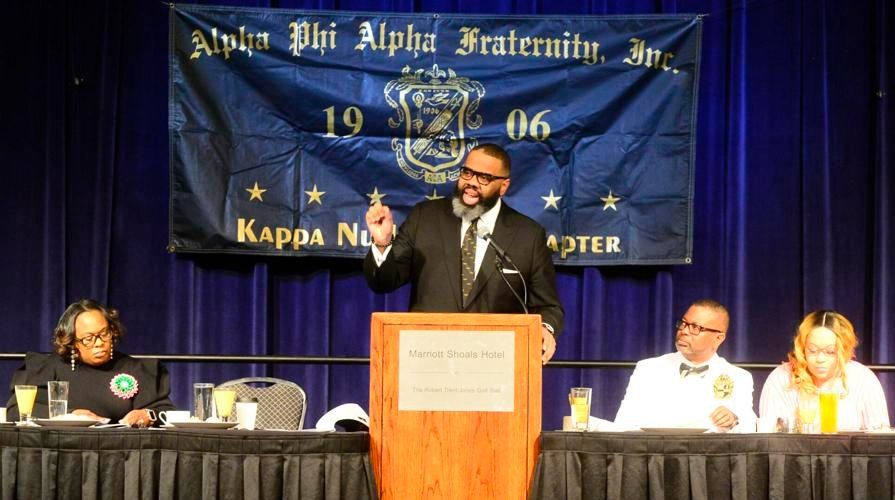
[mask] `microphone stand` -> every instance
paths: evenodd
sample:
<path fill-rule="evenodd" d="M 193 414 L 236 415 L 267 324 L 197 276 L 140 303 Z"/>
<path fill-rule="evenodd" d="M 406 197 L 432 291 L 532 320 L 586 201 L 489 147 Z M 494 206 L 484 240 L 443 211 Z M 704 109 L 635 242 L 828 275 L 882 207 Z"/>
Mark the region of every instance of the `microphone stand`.
<path fill-rule="evenodd" d="M 525 314 L 528 314 L 527 299 L 527 286 L 524 276 L 512 260 L 501 247 L 494 242 L 490 233 L 486 233 L 481 236 L 494 250 L 497 256 L 495 263 L 497 269 L 502 279 L 518 302 L 522 307 Z M 522 282 L 523 288 L 523 297 L 521 297 L 515 288 L 511 285 L 504 272 L 504 262 L 510 265 L 512 269 L 518 273 Z"/>
<path fill-rule="evenodd" d="M 528 314 L 528 309 L 526 304 L 527 300 L 527 289 L 524 278 L 521 272 L 520 273 L 514 264 L 513 267 L 517 272 L 522 280 L 523 288 L 523 293 L 526 298 L 524 299 L 520 297 L 518 293 L 509 282 L 503 271 L 504 267 L 501 259 L 499 257 L 495 259 L 495 264 L 502 279 L 510 290 L 511 292 L 522 307 L 525 314 Z"/>

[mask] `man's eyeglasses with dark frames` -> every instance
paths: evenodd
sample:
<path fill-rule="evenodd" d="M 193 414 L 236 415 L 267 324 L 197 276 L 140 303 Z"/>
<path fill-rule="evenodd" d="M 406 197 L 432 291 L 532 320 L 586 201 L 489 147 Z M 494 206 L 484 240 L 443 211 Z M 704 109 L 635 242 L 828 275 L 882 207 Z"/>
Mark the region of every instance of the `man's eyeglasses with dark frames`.
<path fill-rule="evenodd" d="M 459 171 L 460 177 L 466 180 L 470 179 L 474 176 L 476 177 L 480 185 L 485 186 L 496 180 L 503 180 L 509 178 L 505 176 L 498 176 L 476 171 L 464 166 L 462 166 Z"/>
<path fill-rule="evenodd" d="M 108 342 L 112 335 L 112 333 L 107 329 L 106 329 L 94 335 L 90 335 L 75 339 L 79 342 L 85 347 L 93 347 L 95 344 L 97 338 L 101 339 L 104 342 Z"/>
<path fill-rule="evenodd" d="M 710 328 L 694 323 L 690 323 L 683 319 L 679 319 L 674 324 L 676 331 L 684 330 L 689 335 L 697 336 L 705 332 L 718 333 L 724 333 L 720 330 Z"/>

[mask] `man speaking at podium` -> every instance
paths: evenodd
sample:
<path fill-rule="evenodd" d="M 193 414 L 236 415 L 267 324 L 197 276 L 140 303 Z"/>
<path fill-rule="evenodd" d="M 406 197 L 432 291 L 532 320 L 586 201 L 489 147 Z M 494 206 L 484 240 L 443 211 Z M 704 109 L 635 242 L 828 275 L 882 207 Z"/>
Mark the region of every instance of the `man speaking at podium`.
<path fill-rule="evenodd" d="M 364 263 L 364 273 L 370 288 L 379 293 L 390 291 L 411 282 L 411 312 L 532 313 L 542 316 L 542 363 L 549 361 L 556 350 L 556 337 L 562 330 L 564 312 L 556 294 L 555 272 L 546 244 L 545 230 L 538 223 L 514 210 L 501 200 L 510 185 L 510 157 L 499 145 L 483 144 L 471 150 L 461 168 L 453 197 L 421 202 L 413 208 L 393 239 L 394 221 L 388 206 L 375 203 L 366 212 L 366 223 L 373 242 Z"/>

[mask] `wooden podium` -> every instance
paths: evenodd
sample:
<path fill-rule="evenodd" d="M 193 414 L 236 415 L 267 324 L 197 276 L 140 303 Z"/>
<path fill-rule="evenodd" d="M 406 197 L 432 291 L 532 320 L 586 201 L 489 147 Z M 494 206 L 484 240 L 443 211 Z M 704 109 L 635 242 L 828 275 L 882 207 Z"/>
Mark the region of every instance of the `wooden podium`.
<path fill-rule="evenodd" d="M 537 457 L 541 422 L 541 319 L 538 315 L 412 313 L 374 313 L 371 322 L 370 403 L 371 458 L 380 498 L 386 500 L 434 498 L 457 499 L 521 499 L 527 497 Z M 412 399 L 398 387 L 413 380 L 400 380 L 401 338 L 409 339 L 411 334 L 442 336 L 444 331 L 454 331 L 455 336 L 495 335 L 490 338 L 512 343 L 513 358 L 511 362 L 512 377 L 510 406 L 499 411 L 399 410 L 399 404 L 406 408 Z"/>

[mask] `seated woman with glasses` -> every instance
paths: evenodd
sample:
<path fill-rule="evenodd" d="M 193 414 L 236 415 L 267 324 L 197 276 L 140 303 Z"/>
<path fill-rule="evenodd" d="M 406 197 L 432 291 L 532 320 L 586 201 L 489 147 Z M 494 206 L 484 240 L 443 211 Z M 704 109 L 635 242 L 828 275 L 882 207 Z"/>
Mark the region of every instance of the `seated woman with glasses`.
<path fill-rule="evenodd" d="M 13 421 L 19 419 L 14 388 L 16 384 L 30 384 L 39 387 L 33 415 L 37 418 L 48 418 L 47 381 L 69 381 L 68 412 L 98 420 L 109 419 L 110 423 L 122 423 L 137 427 L 147 427 L 155 422 L 155 412 L 175 408 L 169 397 L 170 388 L 167 370 L 155 360 L 138 360 L 115 350 L 125 331 L 116 310 L 89 299 L 83 299 L 70 305 L 61 316 L 53 334 L 54 354 L 27 353 L 24 365 L 14 373 L 10 386 L 12 395 L 8 403 L 8 419 Z"/>
<path fill-rule="evenodd" d="M 808 314 L 799 325 L 787 362 L 777 367 L 766 380 L 760 398 L 760 416 L 762 420 L 782 418 L 788 419 L 812 426 L 820 418 L 817 411 L 799 413 L 800 406 L 817 408 L 816 397 L 820 390 L 830 390 L 839 393 L 837 426 L 839 430 L 859 430 L 889 427 L 889 419 L 885 395 L 877 377 L 869 368 L 852 359 L 858 342 L 853 326 L 847 318 L 835 311 L 820 310 Z"/>

